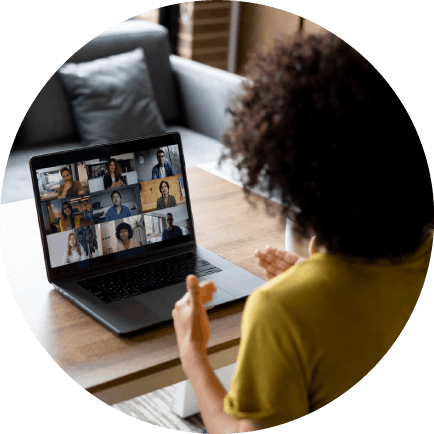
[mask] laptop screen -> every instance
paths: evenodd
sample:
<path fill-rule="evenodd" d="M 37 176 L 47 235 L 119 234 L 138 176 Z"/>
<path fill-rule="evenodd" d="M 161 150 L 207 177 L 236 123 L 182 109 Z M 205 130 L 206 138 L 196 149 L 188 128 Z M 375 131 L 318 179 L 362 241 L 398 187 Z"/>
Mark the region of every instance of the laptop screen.
<path fill-rule="evenodd" d="M 120 150 L 118 146 L 101 147 L 99 153 L 83 151 L 79 154 L 72 152 L 71 156 L 85 157 L 67 161 L 57 165 L 39 168 L 34 171 L 34 180 L 37 185 L 38 202 L 41 228 L 46 243 L 49 265 L 55 275 L 64 274 L 63 271 L 85 270 L 89 271 L 90 267 L 141 255 L 179 245 L 194 239 L 182 151 L 180 144 L 159 145 L 129 152 L 128 148 L 138 148 L 127 142 Z"/>

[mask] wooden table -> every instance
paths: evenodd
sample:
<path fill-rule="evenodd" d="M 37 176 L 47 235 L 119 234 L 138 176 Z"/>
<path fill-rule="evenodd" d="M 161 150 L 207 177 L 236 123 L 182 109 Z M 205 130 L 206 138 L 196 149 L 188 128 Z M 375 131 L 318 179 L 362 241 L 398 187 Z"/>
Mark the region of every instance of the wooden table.
<path fill-rule="evenodd" d="M 108 404 L 114 404 L 186 379 L 181 367 L 173 326 L 166 325 L 130 338 L 121 338 L 113 334 L 58 293 L 47 281 L 35 207 L 32 199 L 2 205 L 2 235 L 4 256 L 10 282 L 20 307 L 30 327 L 45 349 L 66 373 L 87 390 Z M 256 210 L 245 200 L 244 193 L 240 187 L 198 168 L 192 168 L 187 171 L 198 244 L 205 247 L 258 276 L 263 277 L 262 271 L 255 263 L 253 255 L 255 249 L 264 247 L 268 244 L 284 248 L 284 227 L 279 224 L 278 213 L 273 217 L 267 214 L 266 208 L 278 211 L 281 206 L 258 195 L 252 195 Z M 211 335 L 208 350 L 213 367 L 217 369 L 235 362 L 240 336 L 240 323 L 243 306 L 242 302 L 216 312 L 210 312 Z"/>

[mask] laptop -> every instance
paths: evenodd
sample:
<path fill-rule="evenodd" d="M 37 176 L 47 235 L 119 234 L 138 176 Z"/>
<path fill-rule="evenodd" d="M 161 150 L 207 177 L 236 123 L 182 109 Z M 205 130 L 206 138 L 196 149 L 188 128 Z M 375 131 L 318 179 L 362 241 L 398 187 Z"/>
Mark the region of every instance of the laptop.
<path fill-rule="evenodd" d="M 30 167 L 48 280 L 65 297 L 117 335 L 125 336 L 172 320 L 171 313 L 175 303 L 186 293 L 185 277 L 189 274 L 196 274 L 200 282 L 211 279 L 218 289 L 206 307 L 211 308 L 245 298 L 264 281 L 203 247 L 197 245 L 180 133 L 172 133 L 129 140 L 32 157 Z"/>

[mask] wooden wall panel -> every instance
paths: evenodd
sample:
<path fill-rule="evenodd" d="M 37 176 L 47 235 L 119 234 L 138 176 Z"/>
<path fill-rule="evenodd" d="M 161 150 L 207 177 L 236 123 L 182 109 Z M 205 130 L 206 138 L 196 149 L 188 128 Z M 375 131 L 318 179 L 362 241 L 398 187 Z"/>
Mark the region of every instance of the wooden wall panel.
<path fill-rule="evenodd" d="M 180 56 L 223 69 L 227 69 L 231 12 L 231 1 L 207 1 L 186 2 L 180 4 L 180 11 L 177 52 Z M 328 31 L 320 26 L 304 18 L 302 25 L 300 16 L 279 9 L 253 3 L 241 2 L 240 27 L 239 35 L 237 72 L 242 75 L 249 56 L 257 50 L 268 49 L 279 34 L 288 35 L 299 31 L 301 25 L 305 33 L 321 34 Z M 151 21 L 158 22 L 158 10 L 137 16 Z"/>
<path fill-rule="evenodd" d="M 249 55 L 259 50 L 265 50 L 272 46 L 274 39 L 279 35 L 290 35 L 299 31 L 301 23 L 301 18 L 294 14 L 279 9 L 252 3 L 242 2 L 238 54 L 238 73 L 243 75 L 245 66 L 248 61 Z M 303 32 L 308 33 L 323 33 L 328 31 L 304 18 L 303 23 Z"/>
<path fill-rule="evenodd" d="M 290 34 L 298 31 L 301 17 L 282 10 L 258 4 L 242 2 L 239 40 L 238 59 L 238 73 L 242 75 L 249 56 L 258 50 L 267 49 L 272 45 L 276 36 L 280 34 Z"/>
<path fill-rule="evenodd" d="M 303 31 L 304 33 L 315 34 L 323 34 L 328 32 L 327 30 L 320 26 L 308 20 L 304 19 L 303 26 Z"/>
<path fill-rule="evenodd" d="M 178 54 L 183 57 L 223 69 L 227 69 L 229 40 L 230 17 L 231 11 L 231 2 L 227 1 L 202 1 L 200 2 L 181 3 L 180 7 L 181 15 L 179 19 L 178 47 Z"/>

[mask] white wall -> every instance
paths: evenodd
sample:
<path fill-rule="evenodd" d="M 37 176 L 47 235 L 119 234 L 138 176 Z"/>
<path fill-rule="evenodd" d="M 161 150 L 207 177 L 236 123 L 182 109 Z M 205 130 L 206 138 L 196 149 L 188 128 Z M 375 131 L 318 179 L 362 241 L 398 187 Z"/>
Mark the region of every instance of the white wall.
<path fill-rule="evenodd" d="M 62 266 L 63 255 L 67 248 L 68 244 L 68 236 L 74 231 L 70 230 L 54 234 L 48 235 L 47 238 L 49 252 L 51 265 L 53 268 L 56 267 Z"/>

